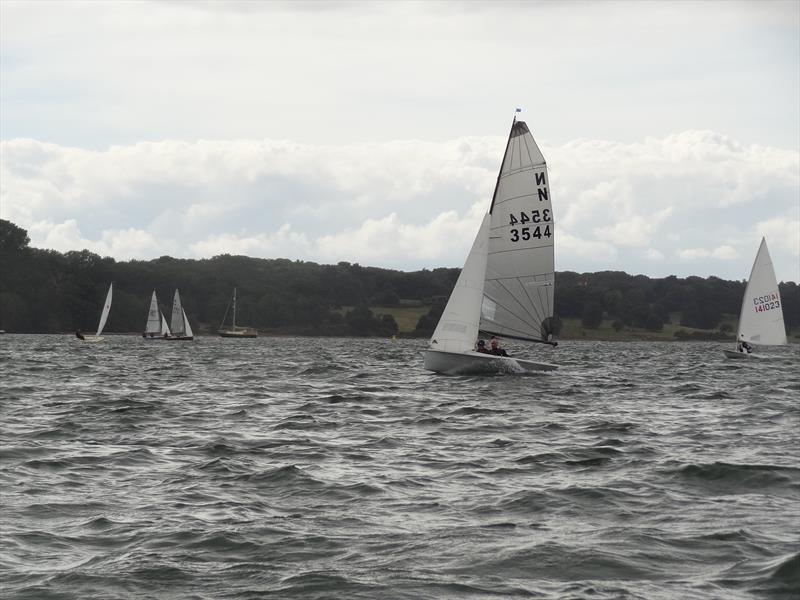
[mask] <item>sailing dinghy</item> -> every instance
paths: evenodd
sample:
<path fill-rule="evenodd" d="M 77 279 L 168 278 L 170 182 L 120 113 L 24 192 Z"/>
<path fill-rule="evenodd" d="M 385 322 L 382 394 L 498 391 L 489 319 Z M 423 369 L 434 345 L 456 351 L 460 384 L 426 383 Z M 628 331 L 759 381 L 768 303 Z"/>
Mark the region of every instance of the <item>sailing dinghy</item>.
<path fill-rule="evenodd" d="M 142 337 L 149 340 L 163 339 L 170 334 L 170 329 L 163 314 L 159 309 L 156 291 L 153 289 L 151 300 L 145 331 L 143 332 Z"/>
<path fill-rule="evenodd" d="M 556 346 L 552 338 L 554 282 L 554 227 L 546 162 L 526 123 L 514 118 L 489 211 L 484 217 L 467 259 L 425 353 L 424 364 L 427 370 L 450 374 L 490 372 L 518 372 L 555 370 L 557 366 L 542 362 L 476 352 L 478 333 Z"/>
<path fill-rule="evenodd" d="M 90 342 L 98 342 L 104 339 L 101 334 L 102 334 L 104 328 L 109 315 L 112 301 L 113 289 L 113 281 L 109 286 L 109 287 L 102 311 L 96 335 L 82 335 L 79 330 L 76 334 L 79 340 Z"/>
<path fill-rule="evenodd" d="M 193 332 L 186 314 L 182 306 L 181 299 L 177 288 L 174 294 L 171 318 L 171 332 L 166 335 L 163 339 L 171 340 L 184 341 L 193 340 Z"/>
<path fill-rule="evenodd" d="M 778 285 L 765 239 L 762 239 L 746 288 L 741 308 L 735 350 L 723 350 L 726 358 L 737 359 L 757 358 L 760 356 L 749 351 L 750 344 L 767 345 L 786 345 L 787 339 Z"/>
<path fill-rule="evenodd" d="M 221 337 L 228 338 L 256 338 L 258 334 L 257 330 L 254 328 L 239 326 L 236 325 L 236 309 L 237 291 L 235 287 L 234 287 L 232 300 L 227 307 L 221 324 L 218 333 Z M 225 328 L 225 321 L 232 304 L 232 322 L 230 328 Z"/>

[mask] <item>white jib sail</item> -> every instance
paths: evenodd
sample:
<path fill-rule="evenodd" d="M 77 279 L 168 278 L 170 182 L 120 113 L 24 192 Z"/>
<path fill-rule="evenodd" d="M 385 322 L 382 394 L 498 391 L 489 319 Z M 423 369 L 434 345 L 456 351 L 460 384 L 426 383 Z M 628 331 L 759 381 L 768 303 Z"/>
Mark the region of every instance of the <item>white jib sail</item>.
<path fill-rule="evenodd" d="M 741 307 L 737 340 L 742 340 L 762 345 L 785 345 L 787 340 L 781 301 L 776 277 L 765 239 L 763 237 L 756 258 L 754 262 Z"/>
<path fill-rule="evenodd" d="M 104 328 L 109 315 L 110 310 L 112 301 L 113 283 L 111 283 L 109 287 L 100 319 L 96 336 L 98 337 L 101 335 Z"/>
<path fill-rule="evenodd" d="M 165 317 L 162 312 L 160 314 L 161 324 L 161 328 L 160 332 L 162 336 L 167 336 L 171 334 L 171 332 L 169 326 Z"/>
<path fill-rule="evenodd" d="M 186 314 L 182 309 L 183 319 L 184 331 L 184 335 L 188 337 L 193 337 L 193 332 Z"/>
<path fill-rule="evenodd" d="M 158 303 L 155 289 L 152 294 L 151 300 L 145 332 L 147 334 L 161 334 L 161 329 L 160 312 L 158 308 Z"/>
<path fill-rule="evenodd" d="M 181 301 L 178 289 L 176 289 L 174 294 L 171 318 L 172 334 L 176 336 L 183 336 L 185 331 L 183 312 Z"/>
<path fill-rule="evenodd" d="M 480 318 L 480 310 L 487 256 L 489 225 L 490 217 L 488 213 L 484 218 L 469 254 L 429 344 L 429 349 L 451 352 L 464 352 L 473 350 L 477 337 Z"/>
<path fill-rule="evenodd" d="M 554 305 L 554 225 L 548 175 L 545 160 L 526 124 L 520 120 L 513 124 L 492 204 L 488 254 L 480 328 L 488 333 L 515 338 L 542 341 L 550 340 Z"/>

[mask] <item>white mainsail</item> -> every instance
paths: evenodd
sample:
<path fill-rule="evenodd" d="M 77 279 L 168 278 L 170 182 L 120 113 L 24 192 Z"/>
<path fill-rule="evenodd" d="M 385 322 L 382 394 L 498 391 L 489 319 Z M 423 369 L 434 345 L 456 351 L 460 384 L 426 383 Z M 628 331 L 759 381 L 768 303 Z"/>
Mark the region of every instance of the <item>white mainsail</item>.
<path fill-rule="evenodd" d="M 156 291 L 153 289 L 148 315 L 145 332 L 145 334 L 149 334 L 153 335 L 161 333 L 161 327 L 160 312 L 158 306 Z"/>
<path fill-rule="evenodd" d="M 449 352 L 465 352 L 473 350 L 478 333 L 480 318 L 480 308 L 483 291 L 487 257 L 490 216 L 488 213 L 483 220 L 467 259 L 431 339 L 429 348 Z"/>
<path fill-rule="evenodd" d="M 512 127 L 490 210 L 491 221 L 480 329 L 490 334 L 532 341 L 550 341 L 554 303 L 554 225 L 546 162 L 525 122 L 516 120 Z"/>
<path fill-rule="evenodd" d="M 175 336 L 183 336 L 185 333 L 185 326 L 184 313 L 178 289 L 176 289 L 174 294 L 172 311 L 170 323 L 171 321 L 172 335 Z"/>
<path fill-rule="evenodd" d="M 96 336 L 100 337 L 107 321 L 112 303 L 113 281 L 109 287 L 100 319 L 98 327 Z"/>
<path fill-rule="evenodd" d="M 761 345 L 785 345 L 787 340 L 782 308 L 778 285 L 765 239 L 763 237 L 754 262 L 745 292 L 741 309 L 737 337 L 737 341 L 746 341 Z"/>

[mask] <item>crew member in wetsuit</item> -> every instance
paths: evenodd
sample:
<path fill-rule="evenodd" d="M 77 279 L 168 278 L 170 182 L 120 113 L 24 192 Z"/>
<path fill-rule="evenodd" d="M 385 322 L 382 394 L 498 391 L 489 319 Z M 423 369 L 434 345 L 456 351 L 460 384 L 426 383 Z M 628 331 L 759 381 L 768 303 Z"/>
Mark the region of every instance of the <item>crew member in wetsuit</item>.
<path fill-rule="evenodd" d="M 503 349 L 499 347 L 499 342 L 496 337 L 492 337 L 490 342 L 491 348 L 490 353 L 497 356 L 501 356 L 506 357 L 508 356 L 507 352 Z"/>
<path fill-rule="evenodd" d="M 77 330 L 76 330 L 75 334 L 78 339 L 83 340 L 85 339 L 80 329 L 79 329 Z"/>
<path fill-rule="evenodd" d="M 748 354 L 752 353 L 752 347 L 748 342 L 744 341 L 740 341 L 739 344 L 739 349 L 738 347 L 739 352 Z"/>
<path fill-rule="evenodd" d="M 486 345 L 484 340 L 478 340 L 477 345 L 476 351 L 480 353 L 485 353 L 489 354 L 490 353 L 488 349 L 487 350 Z"/>

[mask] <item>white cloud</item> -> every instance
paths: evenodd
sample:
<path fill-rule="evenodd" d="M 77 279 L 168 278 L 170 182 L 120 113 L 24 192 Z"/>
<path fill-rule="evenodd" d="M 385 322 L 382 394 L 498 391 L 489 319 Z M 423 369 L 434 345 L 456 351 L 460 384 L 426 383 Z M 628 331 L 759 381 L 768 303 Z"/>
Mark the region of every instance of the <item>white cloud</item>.
<path fill-rule="evenodd" d="M 757 223 L 754 229 L 757 235 L 766 237 L 769 246 L 780 248 L 789 252 L 795 257 L 800 256 L 800 220 L 788 218 L 790 219 L 775 218 Z"/>
<path fill-rule="evenodd" d="M 580 270 L 589 270 L 589 266 L 596 269 L 598 264 L 607 263 L 613 263 L 618 257 L 617 249 L 608 242 L 581 239 L 568 233 L 557 233 L 555 251 L 557 269 L 562 268 L 558 265 L 564 264 L 563 259 L 571 260 L 576 263 L 582 263 L 587 265 L 587 269 L 575 269 Z"/>
<path fill-rule="evenodd" d="M 123 230 L 104 230 L 99 239 L 95 240 L 88 239 L 82 235 L 77 222 L 73 218 L 60 223 L 54 223 L 47 221 L 41 221 L 33 224 L 29 230 L 29 235 L 34 239 L 39 240 L 38 245 L 63 252 L 83 249 L 87 249 L 102 256 L 111 256 L 121 260 L 138 259 L 148 259 L 156 256 L 168 254 L 175 250 L 175 245 L 169 242 L 161 243 L 148 232 L 131 228 Z"/>
<path fill-rule="evenodd" d="M 0 215 L 29 230 L 33 245 L 63 250 L 84 248 L 121 258 L 162 256 L 200 257 L 226 253 L 307 259 L 324 262 L 343 260 L 406 269 L 461 265 L 490 200 L 505 140 L 502 136 L 480 137 L 470 136 L 442 142 L 405 141 L 327 146 L 276 140 L 182 141 L 147 142 L 92 151 L 27 140 L 0 141 Z M 550 167 L 558 270 L 618 269 L 657 275 L 712 274 L 740 278 L 742 269 L 737 258 L 751 256 L 755 229 L 768 236 L 779 278 L 797 279 L 796 199 L 800 191 L 800 152 L 740 144 L 709 132 L 688 132 L 629 144 L 581 139 L 558 147 L 539 140 Z M 743 180 L 737 175 L 746 169 L 750 175 Z"/>
<path fill-rule="evenodd" d="M 667 207 L 654 214 L 648 215 L 630 215 L 631 210 L 629 206 L 625 218 L 613 226 L 597 228 L 596 233 L 599 237 L 613 240 L 616 245 L 623 246 L 644 246 L 650 243 L 652 237 L 661 223 L 671 215 L 673 211 L 672 207 Z"/>
<path fill-rule="evenodd" d="M 732 246 L 728 245 L 723 245 L 714 249 L 710 255 L 714 258 L 724 260 L 731 260 L 735 259 L 739 257 L 739 253 Z"/>
<path fill-rule="evenodd" d="M 400 261 L 414 260 L 427 263 L 438 260 L 444 263 L 457 264 L 463 262 L 480 225 L 481 215 L 485 213 L 486 205 L 481 203 L 473 206 L 466 218 L 462 218 L 454 211 L 439 214 L 429 222 L 419 225 L 402 223 L 395 212 L 382 219 L 366 221 L 356 230 L 323 237 L 318 240 L 319 255 L 327 261 L 336 262 L 357 256 L 361 262 L 377 264 L 396 264 Z"/>
<path fill-rule="evenodd" d="M 253 236 L 240 236 L 233 234 L 225 234 L 198 241 L 192 244 L 191 248 L 194 254 L 199 257 L 207 257 L 223 254 L 244 255 L 265 258 L 283 258 L 290 254 L 295 259 L 308 257 L 312 255 L 310 251 L 310 244 L 305 234 L 292 232 L 290 224 L 284 224 L 274 234 L 261 234 Z M 292 249 L 288 254 L 287 249 Z"/>
<path fill-rule="evenodd" d="M 695 260 L 705 258 L 712 258 L 722 260 L 731 260 L 739 257 L 738 253 L 731 245 L 722 245 L 710 250 L 702 248 L 693 248 L 680 250 L 676 253 L 681 259 L 688 260 Z"/>

